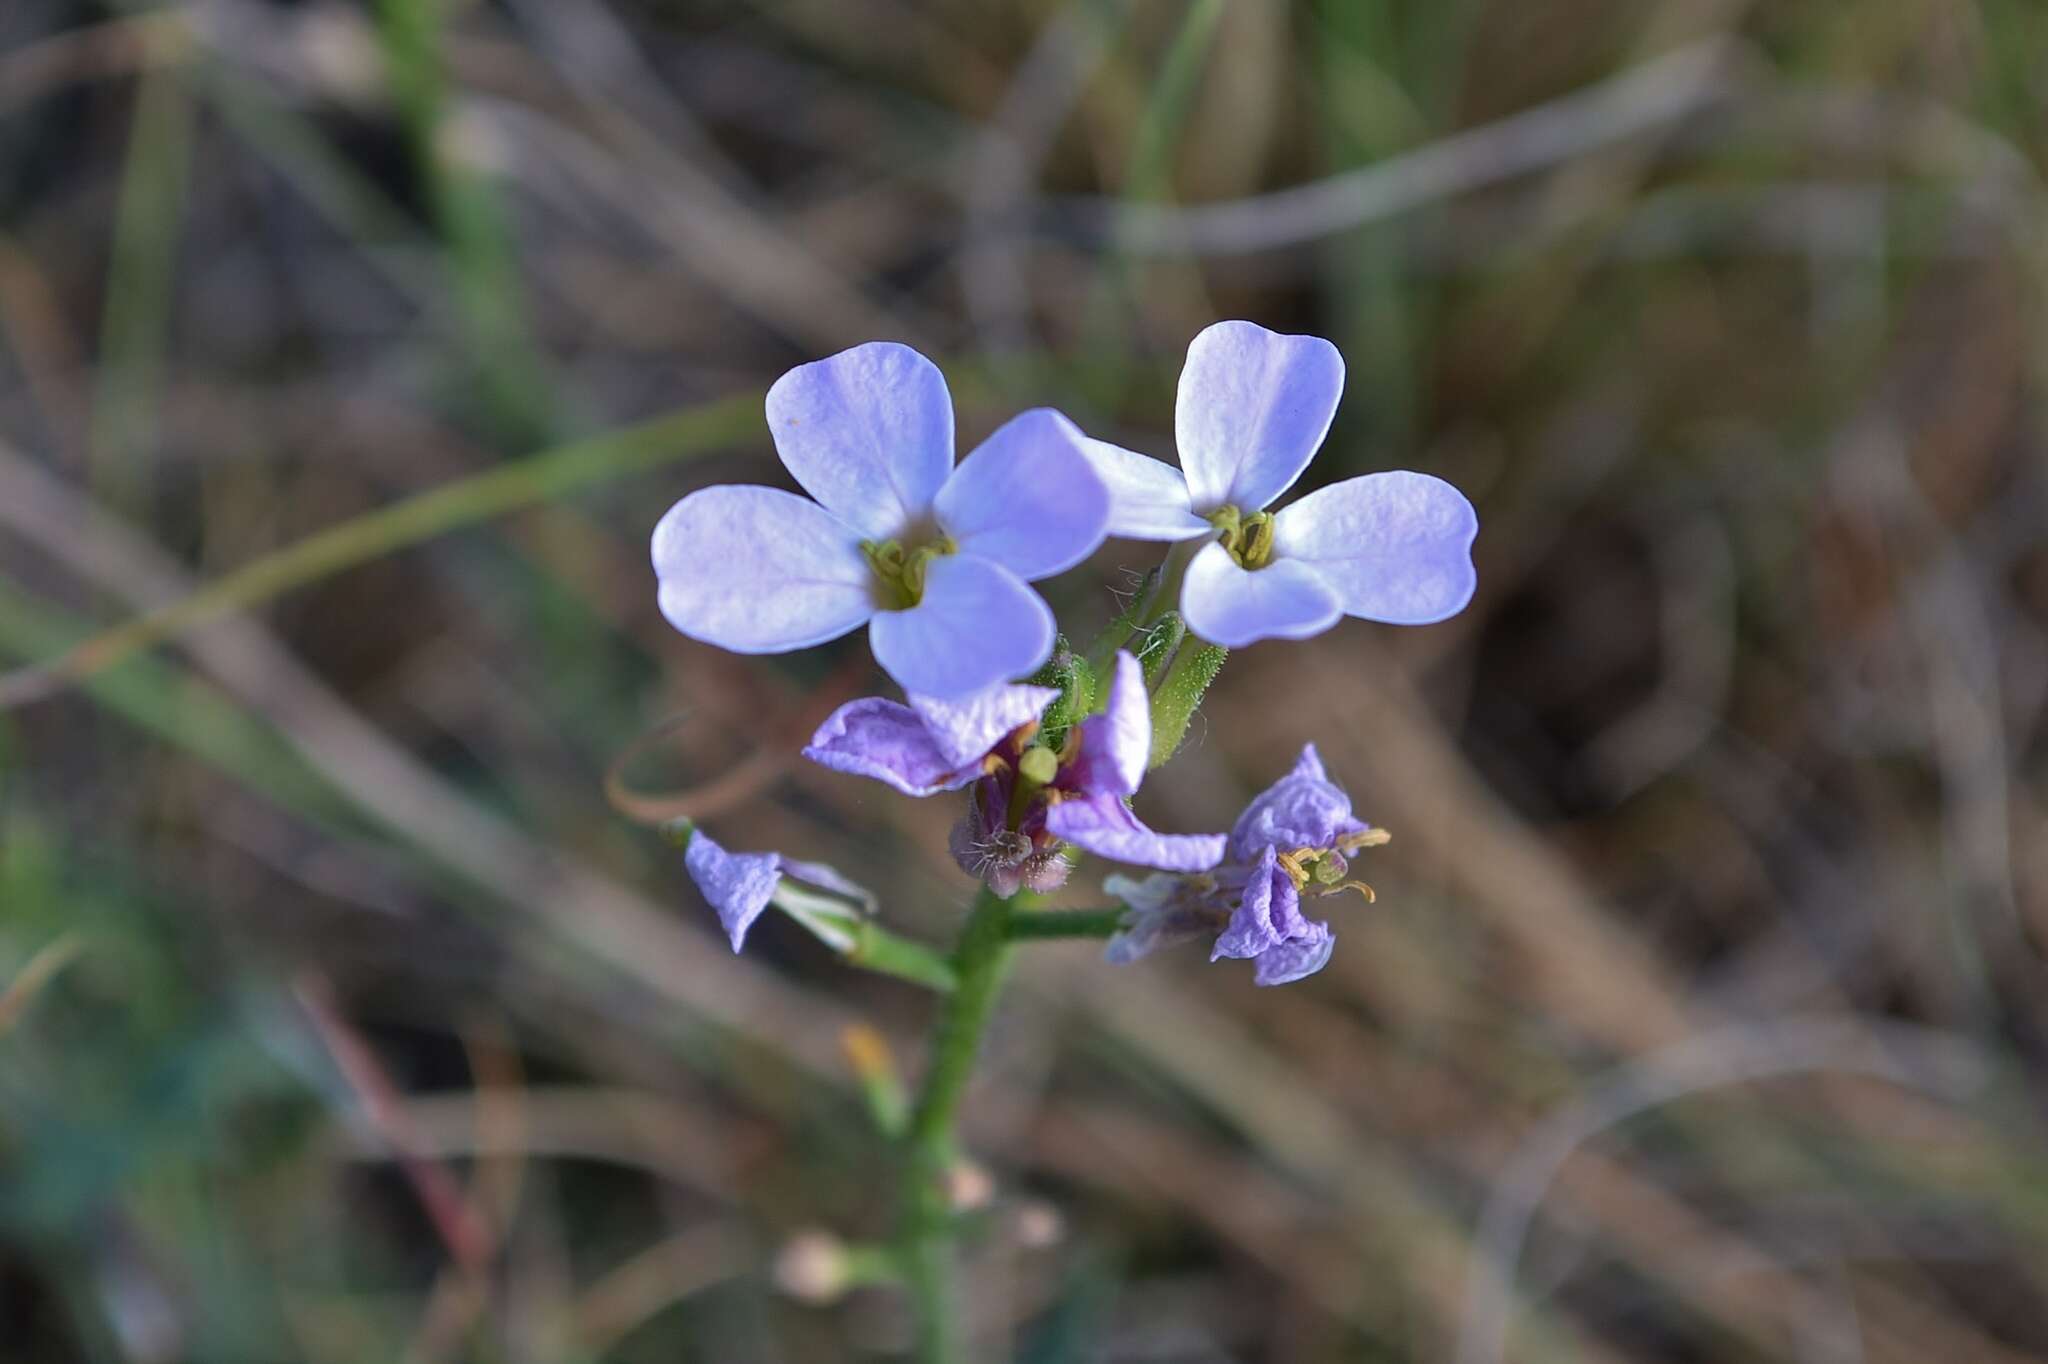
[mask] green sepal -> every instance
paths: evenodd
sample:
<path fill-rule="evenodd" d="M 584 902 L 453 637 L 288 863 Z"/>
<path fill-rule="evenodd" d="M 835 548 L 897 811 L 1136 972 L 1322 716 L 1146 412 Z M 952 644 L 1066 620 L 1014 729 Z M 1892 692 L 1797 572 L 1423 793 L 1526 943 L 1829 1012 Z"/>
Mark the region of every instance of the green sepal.
<path fill-rule="evenodd" d="M 1158 685 L 1152 697 L 1152 749 L 1149 767 L 1158 768 L 1173 757 L 1184 738 L 1191 719 L 1228 656 L 1228 650 L 1220 646 L 1190 639 L 1176 655 L 1166 676 Z"/>
<path fill-rule="evenodd" d="M 1148 689 L 1156 687 L 1167 672 L 1176 650 L 1186 636 L 1185 624 L 1178 612 L 1171 612 L 1146 630 L 1135 642 L 1134 655 L 1143 669 Z"/>
<path fill-rule="evenodd" d="M 1089 714 L 1094 704 L 1097 681 L 1089 664 L 1072 650 L 1063 633 L 1057 638 L 1051 658 L 1029 681 L 1034 685 L 1057 688 L 1061 693 L 1043 713 L 1037 742 L 1056 751 L 1061 747 L 1071 726 Z"/>

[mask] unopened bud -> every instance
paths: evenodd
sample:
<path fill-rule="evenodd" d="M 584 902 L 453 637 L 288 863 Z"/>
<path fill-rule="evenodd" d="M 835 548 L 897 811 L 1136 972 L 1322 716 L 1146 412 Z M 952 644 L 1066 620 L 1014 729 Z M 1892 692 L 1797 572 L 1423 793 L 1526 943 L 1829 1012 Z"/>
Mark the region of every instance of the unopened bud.
<path fill-rule="evenodd" d="M 839 1238 L 820 1228 L 798 1232 L 780 1249 L 772 1268 L 773 1282 L 782 1293 L 801 1301 L 817 1305 L 829 1304 L 843 1295 L 850 1282 L 850 1264 L 846 1246 Z"/>

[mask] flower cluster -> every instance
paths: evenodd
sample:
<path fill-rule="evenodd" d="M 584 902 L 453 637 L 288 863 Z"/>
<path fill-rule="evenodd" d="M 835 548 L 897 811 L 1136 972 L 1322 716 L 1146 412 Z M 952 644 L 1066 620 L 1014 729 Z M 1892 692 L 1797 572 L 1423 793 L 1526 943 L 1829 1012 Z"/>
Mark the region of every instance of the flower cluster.
<path fill-rule="evenodd" d="M 1317 971 L 1331 956 L 1332 930 L 1303 913 L 1307 899 L 1355 888 L 1350 859 L 1386 836 L 1357 820 L 1310 745 L 1290 773 L 1250 803 L 1229 835 L 1165 834 L 1146 827 L 1127 804 L 1180 735 L 1159 739 L 1153 704 L 1178 678 L 1200 674 L 1194 697 L 1177 697 L 1181 722 L 1227 647 L 1320 634 L 1346 615 L 1395 624 L 1428 624 L 1460 611 L 1473 592 L 1474 510 L 1449 483 L 1417 472 L 1386 472 L 1342 480 L 1269 511 L 1300 478 L 1330 430 L 1343 384 L 1343 362 L 1330 342 L 1223 321 L 1193 340 L 1174 410 L 1179 467 L 1090 437 L 1053 409 L 1032 409 L 1004 424 L 955 466 L 952 402 L 939 369 L 908 346 L 874 342 L 790 371 L 768 391 L 767 420 L 784 467 L 810 497 L 758 486 L 712 486 L 686 496 L 661 519 L 652 539 L 662 612 L 684 634 L 741 653 L 781 652 L 816 645 L 866 624 L 876 660 L 905 691 L 905 701 L 870 696 L 839 707 L 803 751 L 810 761 L 920 797 L 966 792 L 950 846 L 957 864 L 1002 896 L 1061 887 L 1079 851 L 1154 873 L 1104 881 L 1128 908 L 1107 955 L 1128 962 L 1174 940 L 1213 935 L 1213 956 L 1252 959 L 1258 984 L 1281 984 Z M 767 853 L 730 855 L 699 830 L 687 864 L 738 948 L 755 917 L 773 901 L 829 938 L 847 922 L 792 880 L 865 906 L 866 894 L 829 869 Z M 1065 650 L 1048 604 L 1028 585 L 1080 564 L 1109 536 L 1176 543 L 1138 600 L 1085 655 Z"/>

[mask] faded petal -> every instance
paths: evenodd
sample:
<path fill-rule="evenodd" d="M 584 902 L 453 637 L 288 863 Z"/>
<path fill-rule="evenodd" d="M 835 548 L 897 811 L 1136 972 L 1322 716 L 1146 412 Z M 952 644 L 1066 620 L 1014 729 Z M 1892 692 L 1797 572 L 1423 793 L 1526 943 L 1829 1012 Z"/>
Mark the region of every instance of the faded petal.
<path fill-rule="evenodd" d="M 1247 514 L 1264 508 L 1295 482 L 1325 438 L 1342 392 L 1345 366 L 1335 346 L 1319 337 L 1280 334 L 1246 321 L 1222 321 L 1207 328 L 1193 339 L 1179 382 L 1176 407 L 1176 440 L 1195 511 L 1204 512 L 1229 503 Z"/>
<path fill-rule="evenodd" d="M 1119 650 L 1104 712 L 1082 721 L 1075 777 L 1078 790 L 1126 797 L 1137 792 L 1148 764 L 1152 737 L 1149 701 L 1143 669 L 1131 653 Z"/>
<path fill-rule="evenodd" d="M 1192 511 L 1188 484 L 1181 471 L 1169 464 L 1099 439 L 1084 438 L 1082 447 L 1109 494 L 1108 535 L 1124 538 L 1172 542 L 1205 534 L 1212 526 Z"/>
<path fill-rule="evenodd" d="M 1267 845 L 1261 852 L 1243 889 L 1240 901 L 1225 930 L 1217 939 L 1212 950 L 1211 961 L 1225 957 L 1254 958 L 1282 941 L 1282 936 L 1276 929 L 1271 915 L 1275 880 L 1286 879 L 1278 875 L 1275 850 Z"/>
<path fill-rule="evenodd" d="M 1189 564 L 1182 592 L 1182 615 L 1189 629 L 1203 639 L 1227 647 L 1240 647 L 1267 638 L 1304 639 L 1326 630 L 1343 615 L 1335 595 L 1313 569 L 1296 561 L 1277 559 L 1253 572 L 1242 568 L 1219 543 L 1204 546 Z"/>
<path fill-rule="evenodd" d="M 1286 940 L 1257 955 L 1253 982 L 1259 986 L 1275 986 L 1293 982 L 1320 971 L 1330 960 L 1334 950 L 1335 935 L 1326 929 L 1321 935 Z"/>
<path fill-rule="evenodd" d="M 1010 571 L 990 561 L 961 553 L 933 559 L 927 568 L 922 601 L 907 610 L 878 612 L 872 622 L 870 640 L 876 660 L 908 692 L 943 698 L 959 698 L 1037 668 L 1051 653 L 1055 630 L 1052 614 L 1042 599 Z"/>
<path fill-rule="evenodd" d="M 977 763 L 1009 732 L 1040 717 L 1045 709 L 1061 693 L 1055 688 L 1026 685 L 1000 684 L 955 700 L 912 694 L 909 699 L 941 753 L 954 766 Z"/>
<path fill-rule="evenodd" d="M 1261 849 L 1328 848 L 1342 835 L 1361 831 L 1365 826 L 1353 818 L 1350 799 L 1343 790 L 1327 780 L 1303 771 L 1313 751 L 1306 751 L 1294 770 L 1254 798 L 1238 818 L 1230 834 L 1230 855 L 1237 860 L 1249 860 Z"/>
<path fill-rule="evenodd" d="M 1313 742 L 1306 742 L 1295 765 L 1288 775 L 1294 777 L 1305 777 L 1320 781 L 1327 781 L 1327 775 L 1318 750 Z"/>
<path fill-rule="evenodd" d="M 857 903 L 864 912 L 872 914 L 878 906 L 874 894 L 848 878 L 829 865 L 784 857 L 781 862 L 784 876 L 846 898 Z"/>
<path fill-rule="evenodd" d="M 978 775 L 978 768 L 948 758 L 918 710 L 877 696 L 847 702 L 826 719 L 803 752 L 804 757 L 832 770 L 872 778 L 910 796 L 923 796 L 967 785 Z"/>
<path fill-rule="evenodd" d="M 1172 871 L 1199 872 L 1215 866 L 1223 856 L 1225 841 L 1222 835 L 1165 835 L 1149 829 L 1114 795 L 1094 795 L 1062 800 L 1046 811 L 1045 826 L 1049 832 L 1089 852 L 1124 863 Z"/>
<path fill-rule="evenodd" d="M 1311 567 L 1333 591 L 1346 614 L 1396 624 L 1429 624 L 1456 614 L 1471 600 L 1476 580 L 1470 549 L 1477 532 L 1477 515 L 1468 500 L 1453 486 L 1428 474 L 1392 470 L 1349 479 L 1311 493 L 1278 512 L 1274 525 L 1274 561 L 1300 562 Z"/>
<path fill-rule="evenodd" d="M 1028 410 L 1007 422 L 965 458 L 937 494 L 934 507 L 939 524 L 963 552 L 999 563 L 1028 581 L 1056 574 L 1088 557 L 1104 540 L 1109 518 L 1109 494 L 1080 446 L 1084 438 L 1068 419 L 1050 408 Z"/>
<path fill-rule="evenodd" d="M 685 852 L 685 866 L 707 901 L 712 905 L 736 952 L 740 951 L 750 928 L 769 903 L 781 874 L 783 859 L 776 853 L 729 853 L 700 828 L 694 831 Z"/>
<path fill-rule="evenodd" d="M 781 460 L 800 485 L 829 510 L 870 540 L 897 537 L 928 513 L 954 462 L 954 415 L 949 393 L 939 368 L 913 348 L 894 342 L 869 342 L 788 371 L 768 390 L 766 415 Z"/>
<path fill-rule="evenodd" d="M 685 635 L 740 653 L 776 653 L 802 648 L 836 638 L 866 621 L 874 612 L 872 573 L 853 531 L 815 503 L 787 492 L 763 487 L 724 485 L 701 489 L 680 500 L 661 518 L 652 537 L 652 559 L 659 581 L 659 605 L 666 618 Z"/>

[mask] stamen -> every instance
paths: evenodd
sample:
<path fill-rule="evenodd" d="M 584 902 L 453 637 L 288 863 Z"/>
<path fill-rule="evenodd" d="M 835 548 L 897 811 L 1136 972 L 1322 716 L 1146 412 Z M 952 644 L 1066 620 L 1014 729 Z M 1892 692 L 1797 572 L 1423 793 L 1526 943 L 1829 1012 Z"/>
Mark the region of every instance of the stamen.
<path fill-rule="evenodd" d="M 1337 845 L 1339 850 L 1348 854 L 1363 848 L 1381 846 L 1391 841 L 1391 832 L 1381 828 L 1371 828 L 1356 834 L 1346 835 L 1338 840 Z"/>

